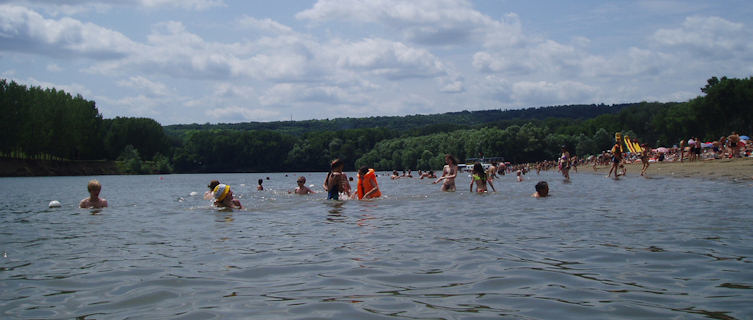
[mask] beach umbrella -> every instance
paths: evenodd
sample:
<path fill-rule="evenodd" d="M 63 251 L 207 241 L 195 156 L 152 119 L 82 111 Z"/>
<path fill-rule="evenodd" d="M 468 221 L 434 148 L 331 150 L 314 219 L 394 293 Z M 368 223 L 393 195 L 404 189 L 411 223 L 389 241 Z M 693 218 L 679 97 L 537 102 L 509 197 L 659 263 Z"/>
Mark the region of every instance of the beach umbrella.
<path fill-rule="evenodd" d="M 749 136 L 746 136 L 744 135 L 739 137 L 741 138 L 739 139 L 744 140 L 750 140 Z"/>

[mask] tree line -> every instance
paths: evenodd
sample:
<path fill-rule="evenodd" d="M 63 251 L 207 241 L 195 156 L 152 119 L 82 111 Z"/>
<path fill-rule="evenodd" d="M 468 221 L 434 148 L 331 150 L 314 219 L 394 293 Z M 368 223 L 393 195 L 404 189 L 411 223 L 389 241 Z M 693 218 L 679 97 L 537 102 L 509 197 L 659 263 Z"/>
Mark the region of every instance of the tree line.
<path fill-rule="evenodd" d="M 572 153 L 582 156 L 599 153 L 611 146 L 616 131 L 652 146 L 671 146 L 683 138 L 698 137 L 705 141 L 717 139 L 734 131 L 753 134 L 753 78 L 736 79 L 711 77 L 700 91 L 704 94 L 685 102 L 658 103 L 650 102 L 615 105 L 579 105 L 507 110 L 464 111 L 432 115 L 333 119 L 260 123 L 185 125 L 163 126 L 149 118 L 118 117 L 105 120 L 97 109 L 95 102 L 54 89 L 43 89 L 0 80 L 0 120 L 7 133 L 0 137 L 0 153 L 5 157 L 68 160 L 116 160 L 125 173 L 196 172 L 326 171 L 332 158 L 344 159 L 348 171 L 365 164 L 380 170 L 425 169 L 440 168 L 447 152 L 463 160 L 480 155 L 504 157 L 514 163 L 541 161 L 555 158 L 564 144 Z"/>

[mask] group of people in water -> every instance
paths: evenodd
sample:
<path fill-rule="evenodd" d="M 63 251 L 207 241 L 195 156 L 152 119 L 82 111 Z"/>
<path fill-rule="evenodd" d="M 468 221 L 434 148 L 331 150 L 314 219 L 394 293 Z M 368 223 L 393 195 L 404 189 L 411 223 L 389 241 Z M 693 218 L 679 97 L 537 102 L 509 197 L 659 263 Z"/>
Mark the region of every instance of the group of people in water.
<path fill-rule="evenodd" d="M 327 199 L 338 200 L 350 198 L 362 200 L 367 199 L 379 198 L 382 194 L 378 184 L 375 170 L 363 165 L 357 172 L 358 178 L 356 191 L 352 192 L 348 177 L 343 171 L 344 167 L 344 161 L 337 159 L 331 162 L 331 168 L 324 181 L 323 188 L 327 193 Z M 243 205 L 234 195 L 230 185 L 221 183 L 217 180 L 213 180 L 207 185 L 208 189 L 202 197 L 206 200 L 212 200 L 213 206 L 223 208 L 235 208 L 242 209 Z M 486 171 L 480 162 L 476 162 L 471 171 L 471 179 L 469 187 L 470 192 L 477 192 L 481 193 L 488 192 L 488 186 L 496 193 L 493 181 L 499 171 L 494 165 Z M 442 176 L 433 181 L 434 184 L 441 184 L 440 191 L 451 192 L 456 190 L 455 180 L 459 172 L 458 160 L 448 153 L 445 157 L 446 166 L 444 166 Z M 107 200 L 98 196 L 102 185 L 96 180 L 91 180 L 87 186 L 90 196 L 80 201 L 80 208 L 98 208 L 107 207 Z M 306 179 L 303 175 L 296 180 L 297 188 L 288 192 L 300 195 L 312 194 L 317 193 L 306 185 Z M 548 197 L 548 185 L 544 180 L 536 185 L 533 197 Z M 436 177 L 431 170 L 421 174 L 421 178 Z M 263 191 L 263 180 L 259 178 L 257 190 Z M 501 169 L 505 164 L 500 164 Z"/>

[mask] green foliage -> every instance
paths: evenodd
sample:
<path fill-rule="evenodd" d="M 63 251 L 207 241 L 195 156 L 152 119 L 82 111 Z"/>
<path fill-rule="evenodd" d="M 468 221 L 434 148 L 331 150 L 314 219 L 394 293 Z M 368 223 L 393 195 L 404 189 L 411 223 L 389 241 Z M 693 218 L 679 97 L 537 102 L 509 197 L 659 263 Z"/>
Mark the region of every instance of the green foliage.
<path fill-rule="evenodd" d="M 671 145 L 690 137 L 712 140 L 734 131 L 753 134 L 753 78 L 733 79 L 712 77 L 701 90 L 704 95 L 683 103 L 646 102 L 617 105 L 577 105 L 508 110 L 463 111 L 440 114 L 397 117 L 350 118 L 260 123 L 174 125 L 165 127 L 149 118 L 128 118 L 102 119 L 94 102 L 53 89 L 42 89 L 0 80 L 0 123 L 6 131 L 0 138 L 0 154 L 7 156 L 53 159 L 117 159 L 124 173 L 306 171 L 327 171 L 331 160 L 341 158 L 350 172 L 362 164 L 379 170 L 436 169 L 443 167 L 445 154 L 453 154 L 461 161 L 483 155 L 487 157 L 501 156 L 514 163 L 556 159 L 563 144 L 574 154 L 582 156 L 599 153 L 610 148 L 617 131 L 651 146 Z"/>

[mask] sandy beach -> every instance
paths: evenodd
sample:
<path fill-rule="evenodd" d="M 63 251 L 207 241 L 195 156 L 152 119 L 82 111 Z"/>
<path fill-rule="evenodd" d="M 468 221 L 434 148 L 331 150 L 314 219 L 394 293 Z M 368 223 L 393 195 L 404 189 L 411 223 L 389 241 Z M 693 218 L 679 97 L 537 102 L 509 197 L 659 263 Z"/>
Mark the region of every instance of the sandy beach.
<path fill-rule="evenodd" d="M 686 161 L 682 162 L 662 162 L 652 163 L 645 174 L 649 177 L 654 176 L 688 177 L 742 181 L 749 180 L 753 180 L 753 158 L 739 158 L 735 159 L 711 160 L 691 162 Z M 627 177 L 640 176 L 642 165 L 640 161 L 627 165 Z M 605 166 L 597 166 L 597 173 L 606 175 L 609 171 L 609 167 Z M 579 168 L 583 172 L 589 171 L 593 172 L 593 168 L 584 166 Z"/>

